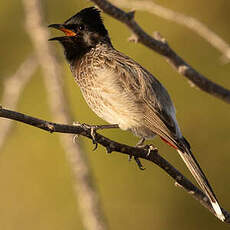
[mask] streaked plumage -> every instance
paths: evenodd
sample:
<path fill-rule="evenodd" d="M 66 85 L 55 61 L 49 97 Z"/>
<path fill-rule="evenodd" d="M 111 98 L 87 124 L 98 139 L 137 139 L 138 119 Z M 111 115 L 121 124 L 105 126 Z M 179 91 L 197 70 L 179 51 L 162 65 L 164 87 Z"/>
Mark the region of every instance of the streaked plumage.
<path fill-rule="evenodd" d="M 114 124 L 118 124 L 121 129 L 134 131 L 136 135 L 147 138 L 152 138 L 155 134 L 160 132 L 165 139 L 172 143 L 175 138 L 181 138 L 181 134 L 175 118 L 175 110 L 173 105 L 167 92 L 157 79 L 153 77 L 150 73 L 133 60 L 116 50 L 108 44 L 98 44 L 93 48 L 80 59 L 72 65 L 71 69 L 87 103 L 94 112 L 100 117 L 110 123 Z M 162 90 L 164 92 L 163 97 L 159 96 Z"/>
<path fill-rule="evenodd" d="M 118 124 L 121 129 L 131 131 L 136 135 L 142 138 L 152 138 L 157 134 L 166 142 L 172 146 L 177 150 L 198 183 L 208 197 L 217 215 L 220 219 L 224 220 L 224 216 L 220 208 L 210 185 L 196 160 L 191 152 L 189 144 L 182 135 L 176 119 L 174 106 L 166 90 L 154 76 L 132 59 L 113 48 L 107 31 L 103 23 L 98 10 L 91 7 L 81 11 L 69 19 L 63 24 L 54 24 L 50 26 L 65 32 L 66 36 L 54 38 L 50 40 L 57 40 L 64 46 L 66 58 L 70 64 L 71 69 L 76 81 L 79 86 L 86 101 L 91 109 L 100 117 L 109 123 L 114 124 Z"/>

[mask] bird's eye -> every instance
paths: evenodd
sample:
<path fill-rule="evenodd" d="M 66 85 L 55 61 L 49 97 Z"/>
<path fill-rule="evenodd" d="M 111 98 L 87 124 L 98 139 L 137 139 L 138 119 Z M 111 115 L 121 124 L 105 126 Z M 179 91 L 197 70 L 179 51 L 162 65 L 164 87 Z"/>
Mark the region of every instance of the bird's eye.
<path fill-rule="evenodd" d="M 79 30 L 82 30 L 80 31 L 84 30 L 84 25 L 79 25 Z"/>

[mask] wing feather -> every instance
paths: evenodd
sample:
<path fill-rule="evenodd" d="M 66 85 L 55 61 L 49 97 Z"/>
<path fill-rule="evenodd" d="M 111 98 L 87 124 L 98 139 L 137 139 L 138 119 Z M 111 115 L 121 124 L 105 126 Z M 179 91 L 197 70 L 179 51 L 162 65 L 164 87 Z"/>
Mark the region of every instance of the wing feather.
<path fill-rule="evenodd" d="M 175 117 L 175 111 L 174 106 L 167 91 L 155 77 L 145 69 L 133 60 L 125 55 L 113 49 L 113 55 L 110 60 L 113 60 L 113 64 L 108 65 L 109 61 L 106 62 L 108 67 L 109 65 L 119 76 L 119 80 L 122 87 L 127 93 L 135 97 L 135 101 L 142 108 L 143 114 L 143 125 L 150 129 L 153 133 L 157 134 L 162 137 L 169 142 L 174 145 L 177 143 L 177 139 L 181 137 L 181 133 Z"/>

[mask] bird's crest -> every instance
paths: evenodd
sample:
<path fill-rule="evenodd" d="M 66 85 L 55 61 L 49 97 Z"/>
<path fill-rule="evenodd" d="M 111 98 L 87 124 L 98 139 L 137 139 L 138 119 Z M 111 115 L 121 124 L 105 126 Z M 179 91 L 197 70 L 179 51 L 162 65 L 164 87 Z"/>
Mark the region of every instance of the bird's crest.
<path fill-rule="evenodd" d="M 88 24 L 103 24 L 103 21 L 100 14 L 100 10 L 94 7 L 90 7 L 82 10 L 67 20 L 66 19 L 65 24 L 77 24 L 81 23 Z"/>

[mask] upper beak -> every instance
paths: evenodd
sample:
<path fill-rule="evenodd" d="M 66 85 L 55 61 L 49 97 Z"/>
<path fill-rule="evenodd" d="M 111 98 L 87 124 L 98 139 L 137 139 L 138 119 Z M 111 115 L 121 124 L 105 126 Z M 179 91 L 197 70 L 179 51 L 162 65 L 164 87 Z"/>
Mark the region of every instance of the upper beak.
<path fill-rule="evenodd" d="M 60 30 L 61 30 L 61 28 L 65 27 L 61 24 L 52 24 L 47 27 L 52 28 L 54 28 Z"/>
<path fill-rule="evenodd" d="M 66 36 L 76 36 L 76 33 L 73 31 L 64 27 L 66 26 L 62 24 L 52 24 L 47 27 L 52 28 L 54 28 L 64 32 Z M 58 40 L 58 37 L 53 38 L 49 39 L 50 40 Z"/>

